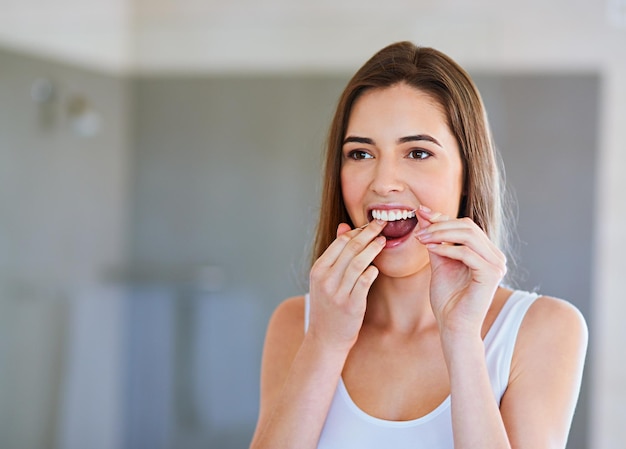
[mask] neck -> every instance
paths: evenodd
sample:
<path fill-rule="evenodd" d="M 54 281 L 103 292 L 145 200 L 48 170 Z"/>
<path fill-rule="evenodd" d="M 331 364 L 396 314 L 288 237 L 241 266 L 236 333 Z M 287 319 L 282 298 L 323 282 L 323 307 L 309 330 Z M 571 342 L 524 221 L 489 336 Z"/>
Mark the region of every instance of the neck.
<path fill-rule="evenodd" d="M 421 271 L 411 276 L 400 278 L 394 278 L 386 276 L 381 273 L 370 290 L 364 324 L 373 326 L 390 331 L 396 331 L 404 333 L 411 333 L 427 327 L 431 327 L 435 322 L 430 303 L 429 293 L 430 283 L 430 266 L 428 265 Z"/>

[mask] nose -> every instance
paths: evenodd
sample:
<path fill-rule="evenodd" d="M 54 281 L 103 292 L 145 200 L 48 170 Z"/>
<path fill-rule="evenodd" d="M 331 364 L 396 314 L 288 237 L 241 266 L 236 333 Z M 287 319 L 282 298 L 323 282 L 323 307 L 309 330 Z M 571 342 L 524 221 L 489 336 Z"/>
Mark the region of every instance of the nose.
<path fill-rule="evenodd" d="M 371 186 L 372 191 L 382 196 L 388 195 L 389 193 L 396 192 L 401 192 L 404 188 L 405 184 L 402 179 L 402 175 L 401 170 L 397 163 L 391 158 L 380 157 L 377 162 L 373 175 Z"/>

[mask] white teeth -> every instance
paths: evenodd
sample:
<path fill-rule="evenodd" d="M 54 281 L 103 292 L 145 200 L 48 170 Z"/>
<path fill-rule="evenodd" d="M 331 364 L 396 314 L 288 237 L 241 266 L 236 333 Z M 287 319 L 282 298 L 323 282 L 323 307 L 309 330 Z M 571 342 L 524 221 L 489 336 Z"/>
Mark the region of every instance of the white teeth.
<path fill-rule="evenodd" d="M 372 216 L 374 219 L 386 221 L 395 221 L 403 219 L 413 218 L 416 215 L 414 210 L 399 210 L 372 210 Z"/>

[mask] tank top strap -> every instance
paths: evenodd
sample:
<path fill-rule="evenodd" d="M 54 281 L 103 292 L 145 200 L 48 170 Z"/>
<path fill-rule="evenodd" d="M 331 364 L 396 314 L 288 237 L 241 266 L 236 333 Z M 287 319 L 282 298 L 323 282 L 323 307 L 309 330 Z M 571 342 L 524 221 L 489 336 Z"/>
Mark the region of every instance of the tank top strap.
<path fill-rule="evenodd" d="M 520 327 L 529 308 L 539 296 L 537 293 L 517 290 L 512 293 L 503 306 L 484 339 L 486 361 L 495 398 L 500 401 L 508 385 L 510 374 L 512 358 Z"/>
<path fill-rule="evenodd" d="M 304 325 L 304 332 L 306 333 L 308 330 L 310 319 L 310 297 L 309 293 L 306 293 L 304 297 L 305 304 Z"/>

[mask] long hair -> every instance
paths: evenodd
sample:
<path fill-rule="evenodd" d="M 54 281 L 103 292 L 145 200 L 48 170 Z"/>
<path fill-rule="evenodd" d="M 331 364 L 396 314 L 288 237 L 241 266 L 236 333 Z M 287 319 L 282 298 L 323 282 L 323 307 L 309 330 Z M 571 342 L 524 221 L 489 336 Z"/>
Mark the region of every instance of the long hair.
<path fill-rule="evenodd" d="M 319 257 L 336 237 L 337 226 L 342 222 L 352 224 L 344 203 L 341 189 L 340 174 L 342 161 L 341 150 L 352 108 L 356 100 L 368 89 L 385 88 L 400 83 L 404 83 L 428 94 L 441 105 L 447 120 L 447 124 L 459 145 L 463 167 L 463 192 L 457 217 L 469 217 L 506 253 L 506 241 L 501 193 L 502 183 L 499 162 L 492 140 L 485 108 L 477 88 L 467 72 L 448 56 L 434 49 L 416 46 L 410 42 L 399 42 L 386 47 L 378 52 L 361 67 L 348 83 L 339 99 L 336 111 L 329 130 L 324 166 L 320 214 L 312 254 L 313 262 Z"/>

